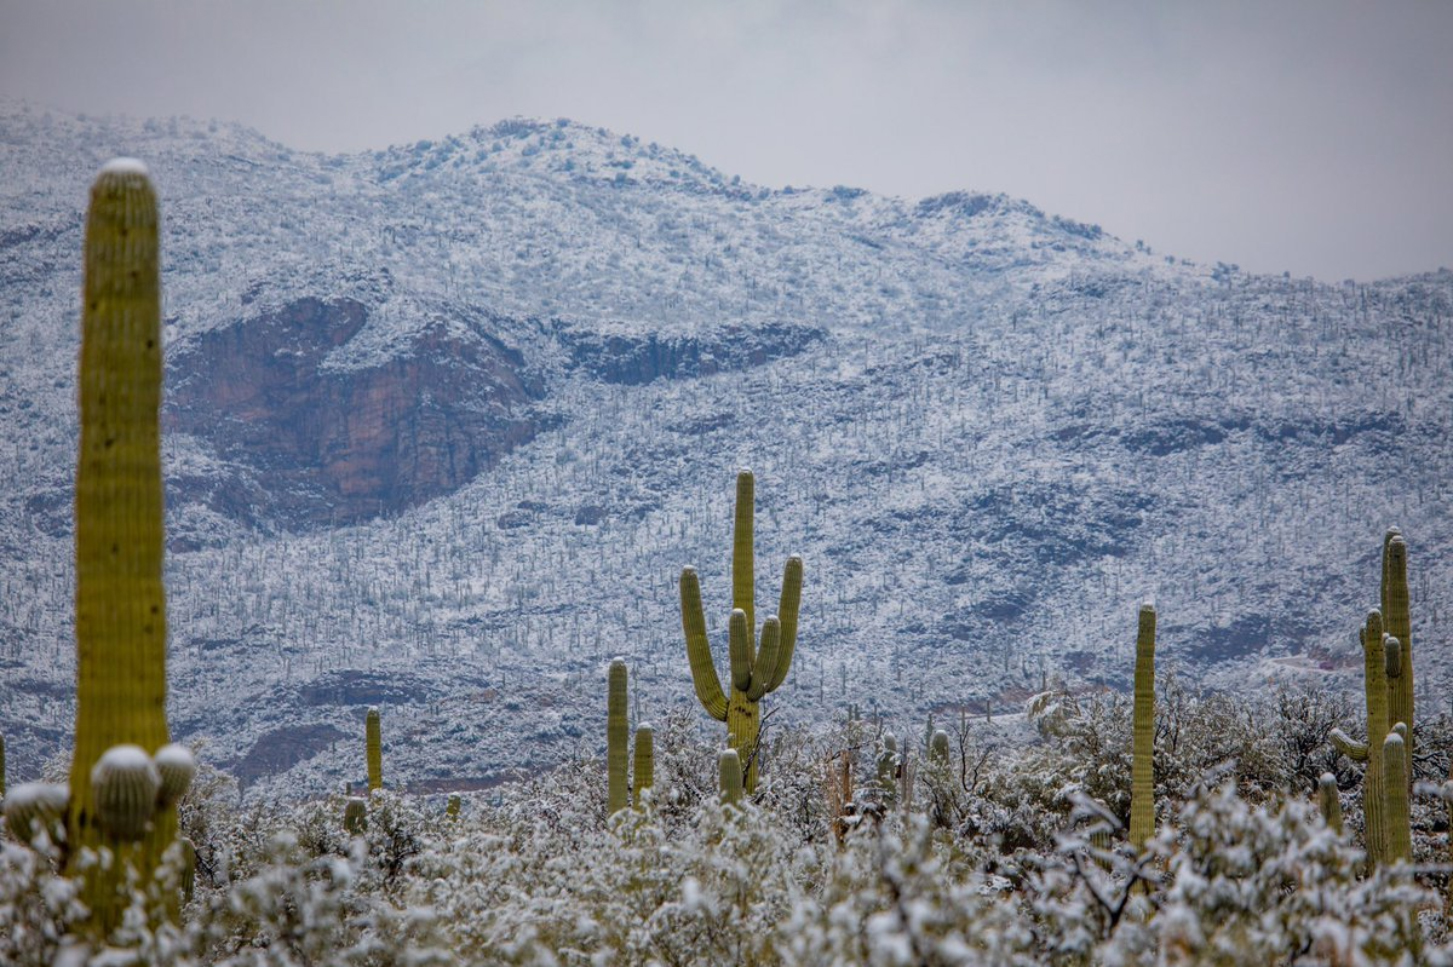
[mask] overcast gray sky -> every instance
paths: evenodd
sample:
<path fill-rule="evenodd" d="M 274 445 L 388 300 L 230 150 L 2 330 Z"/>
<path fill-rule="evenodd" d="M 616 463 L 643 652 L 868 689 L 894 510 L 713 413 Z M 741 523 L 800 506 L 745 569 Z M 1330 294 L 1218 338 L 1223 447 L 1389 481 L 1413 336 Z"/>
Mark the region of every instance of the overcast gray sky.
<path fill-rule="evenodd" d="M 769 186 L 847 184 L 911 198 L 959 188 L 1005 192 L 1179 256 L 1333 280 L 1378 277 L 1453 264 L 1453 3 L 1331 0 L 1154 2 L 891 0 L 418 0 L 414 2 L 269 0 L 0 0 L 0 93 L 68 111 L 236 119 L 298 149 L 352 150 L 435 137 L 516 114 L 572 118 L 682 149 L 727 172 Z"/>

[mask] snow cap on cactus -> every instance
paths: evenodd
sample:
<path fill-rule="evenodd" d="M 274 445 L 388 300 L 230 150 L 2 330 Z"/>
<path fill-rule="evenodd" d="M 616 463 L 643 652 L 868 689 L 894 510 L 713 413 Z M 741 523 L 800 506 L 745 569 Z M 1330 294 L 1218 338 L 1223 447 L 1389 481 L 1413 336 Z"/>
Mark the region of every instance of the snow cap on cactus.
<path fill-rule="evenodd" d="M 11 836 L 28 845 L 43 831 L 55 842 L 65 840 L 63 820 L 69 799 L 69 789 L 65 784 L 29 781 L 10 790 L 4 799 L 4 813 L 7 829 Z"/>
<path fill-rule="evenodd" d="M 145 750 L 136 745 L 124 744 L 109 748 L 97 762 L 91 773 L 92 792 L 97 822 L 104 831 L 121 840 L 138 840 L 143 835 L 155 812 L 161 780 L 157 767 Z"/>
<path fill-rule="evenodd" d="M 161 779 L 161 783 L 158 800 L 158 806 L 163 807 L 179 802 L 189 789 L 196 772 L 197 765 L 194 756 L 186 746 L 176 743 L 170 743 L 157 751 L 153 759 Z"/>
<path fill-rule="evenodd" d="M 98 176 L 107 174 L 116 175 L 138 175 L 144 177 L 149 177 L 149 170 L 145 163 L 138 159 L 129 157 L 118 157 L 106 162 L 98 171 Z"/>

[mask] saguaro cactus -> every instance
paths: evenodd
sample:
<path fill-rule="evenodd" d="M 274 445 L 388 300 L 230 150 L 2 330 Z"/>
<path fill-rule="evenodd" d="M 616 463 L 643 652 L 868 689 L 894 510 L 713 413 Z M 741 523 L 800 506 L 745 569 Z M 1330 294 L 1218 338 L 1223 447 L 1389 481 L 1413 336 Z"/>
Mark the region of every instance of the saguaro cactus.
<path fill-rule="evenodd" d="M 1390 723 L 1402 722 L 1407 726 L 1408 734 L 1405 748 L 1407 781 L 1412 779 L 1412 759 L 1415 741 L 1413 660 L 1407 568 L 1407 547 L 1398 530 L 1394 528 L 1386 533 L 1383 567 L 1383 596 L 1382 609 L 1385 633 L 1399 641 L 1399 675 L 1389 678 L 1389 701 L 1388 718 Z"/>
<path fill-rule="evenodd" d="M 654 739 L 653 730 L 650 725 L 643 724 L 637 728 L 635 735 L 634 758 L 633 795 L 634 807 L 639 810 L 645 807 L 643 792 L 652 788 L 654 783 Z"/>
<path fill-rule="evenodd" d="M 628 778 L 629 755 L 629 729 L 627 716 L 628 698 L 628 670 L 624 659 L 616 658 L 610 664 L 608 679 L 607 750 L 608 794 L 608 814 L 613 814 L 627 806 L 629 802 Z"/>
<path fill-rule="evenodd" d="M 1133 700 L 1133 748 L 1132 793 L 1129 839 L 1132 846 L 1139 849 L 1154 835 L 1155 818 L 1153 760 L 1155 727 L 1154 720 L 1154 662 L 1156 615 L 1154 607 L 1149 603 L 1142 605 L 1139 614 Z"/>
<path fill-rule="evenodd" d="M 1324 773 L 1319 777 L 1318 788 L 1318 796 L 1319 808 L 1324 820 L 1328 826 L 1339 834 L 1343 832 L 1344 826 L 1340 800 L 1340 794 L 1335 777 L 1332 773 Z"/>
<path fill-rule="evenodd" d="M 733 610 L 729 623 L 730 691 L 724 692 L 712 660 L 697 573 L 691 566 L 683 569 L 680 584 L 683 630 L 696 694 L 708 713 L 727 725 L 729 747 L 738 750 L 745 766 L 744 787 L 747 792 L 755 791 L 759 770 L 758 741 L 760 726 L 760 699 L 780 686 L 789 672 L 795 646 L 803 570 L 801 557 L 790 556 L 785 567 L 778 614 L 764 621 L 759 645 L 754 640 L 754 551 L 753 544 L 754 478 L 750 471 L 742 470 L 737 479 L 733 551 Z"/>
<path fill-rule="evenodd" d="M 1386 820 L 1388 841 L 1387 860 L 1392 863 L 1411 861 L 1411 838 L 1408 782 L 1406 774 L 1405 740 L 1398 730 L 1387 734 L 1381 749 L 1385 774 Z"/>
<path fill-rule="evenodd" d="M 882 739 L 881 748 L 878 754 L 876 766 L 879 791 L 884 803 L 890 807 L 896 804 L 897 798 L 900 761 L 897 749 L 896 737 L 891 733 L 885 733 Z"/>
<path fill-rule="evenodd" d="M 727 749 L 720 754 L 719 767 L 720 794 L 722 803 L 736 805 L 740 803 L 743 793 L 743 777 L 740 757 L 736 749 Z"/>
<path fill-rule="evenodd" d="M 1331 743 L 1345 756 L 1366 763 L 1363 794 L 1364 808 L 1365 846 L 1370 866 L 1386 861 L 1388 845 L 1385 805 L 1384 757 L 1372 750 L 1381 750 L 1389 730 L 1388 709 L 1387 663 L 1381 613 L 1375 609 L 1368 613 L 1365 625 L 1360 633 L 1364 654 L 1364 677 L 1367 720 L 1367 741 L 1362 743 L 1354 741 L 1339 729 L 1330 734 Z"/>
<path fill-rule="evenodd" d="M 156 199 L 143 164 L 121 159 L 104 166 L 94 183 L 86 222 L 79 387 L 80 440 L 75 499 L 77 687 L 77 714 L 67 822 L 69 848 L 68 873 L 80 874 L 84 851 L 120 845 L 101 828 L 94 805 L 91 771 L 107 748 L 129 742 L 150 753 L 169 743 L 166 715 L 166 620 L 162 570 L 164 540 L 159 417 L 162 380 L 158 222 Z M 91 928 L 102 937 L 117 924 L 125 898 L 117 893 L 119 862 L 108 875 L 97 865 L 87 866 L 82 898 L 92 911 Z M 125 856 L 147 880 L 178 832 L 174 807 L 158 809 L 139 845 Z"/>
<path fill-rule="evenodd" d="M 366 717 L 366 747 L 368 788 L 370 792 L 382 788 L 381 747 L 381 723 L 379 710 L 375 707 L 369 707 Z"/>

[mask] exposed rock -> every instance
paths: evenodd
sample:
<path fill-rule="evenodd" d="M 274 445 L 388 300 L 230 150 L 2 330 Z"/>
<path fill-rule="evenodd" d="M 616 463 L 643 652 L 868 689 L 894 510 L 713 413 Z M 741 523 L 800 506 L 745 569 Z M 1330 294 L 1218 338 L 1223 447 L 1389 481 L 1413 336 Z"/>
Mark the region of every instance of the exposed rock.
<path fill-rule="evenodd" d="M 543 424 L 527 410 L 543 388 L 525 372 L 523 356 L 478 329 L 432 323 L 413 334 L 411 344 L 379 354 L 374 365 L 329 368 L 324 359 L 364 329 L 369 309 L 358 301 L 305 298 L 274 311 L 202 334 L 172 358 L 166 405 L 167 432 L 188 433 L 211 444 L 221 458 L 256 472 L 265 482 L 265 497 L 248 486 L 186 488 L 187 479 L 177 480 L 181 499 L 199 500 L 226 516 L 245 519 L 257 513 L 259 499 L 270 502 L 276 518 L 296 527 L 352 521 L 406 508 L 457 489 L 515 447 L 533 438 Z"/>
<path fill-rule="evenodd" d="M 775 324 L 762 326 L 727 325 L 697 334 L 670 336 L 660 333 L 602 333 L 579 327 L 562 328 L 556 335 L 569 351 L 571 362 L 604 382 L 638 386 L 658 379 L 708 375 L 720 372 L 736 371 L 795 355 L 826 335 L 823 330 L 804 326 Z"/>

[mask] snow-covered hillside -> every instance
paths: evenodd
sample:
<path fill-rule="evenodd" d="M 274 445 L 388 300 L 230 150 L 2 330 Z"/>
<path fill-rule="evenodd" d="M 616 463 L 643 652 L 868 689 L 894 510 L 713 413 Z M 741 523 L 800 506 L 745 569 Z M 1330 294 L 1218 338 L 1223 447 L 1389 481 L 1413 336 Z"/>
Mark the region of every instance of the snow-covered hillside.
<path fill-rule="evenodd" d="M 781 721 L 826 719 L 852 703 L 916 731 L 930 710 L 1011 713 L 1046 680 L 1119 688 L 1129 679 L 1137 603 L 1154 598 L 1161 617 L 1161 662 L 1210 687 L 1257 688 L 1281 674 L 1360 684 L 1354 625 L 1375 598 L 1382 529 L 1397 523 L 1409 539 L 1419 701 L 1446 708 L 1450 671 L 1441 654 L 1453 567 L 1447 435 L 1453 403 L 1453 274 L 1335 285 L 1191 265 L 998 194 L 957 193 L 913 202 L 840 188 L 772 190 L 739 182 L 680 152 L 574 122 L 513 120 L 438 141 L 340 157 L 297 153 L 242 128 L 183 120 L 82 119 L 8 103 L 0 117 L 0 475 L 0 712 L 14 774 L 26 779 L 65 745 L 73 716 L 69 518 L 81 225 L 89 180 L 104 159 L 125 153 L 147 161 L 162 197 L 167 331 L 172 727 L 262 795 L 314 793 L 363 776 L 363 709 L 383 705 L 390 775 L 432 788 L 479 787 L 604 745 L 605 661 L 624 653 L 636 671 L 634 716 L 694 707 L 674 587 L 683 564 L 699 568 L 712 632 L 725 632 L 733 477 L 741 465 L 757 471 L 758 598 L 775 598 L 784 558 L 802 553 L 807 573 L 796 667 L 768 703 Z"/>

